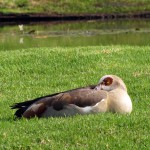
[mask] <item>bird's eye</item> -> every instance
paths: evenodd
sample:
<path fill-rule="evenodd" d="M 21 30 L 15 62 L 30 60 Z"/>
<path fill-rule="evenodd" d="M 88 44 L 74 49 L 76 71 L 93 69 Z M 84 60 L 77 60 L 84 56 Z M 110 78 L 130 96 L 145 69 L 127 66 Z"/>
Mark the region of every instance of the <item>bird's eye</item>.
<path fill-rule="evenodd" d="M 104 79 L 103 84 L 106 86 L 108 86 L 112 84 L 113 80 L 111 77 L 108 77 Z"/>

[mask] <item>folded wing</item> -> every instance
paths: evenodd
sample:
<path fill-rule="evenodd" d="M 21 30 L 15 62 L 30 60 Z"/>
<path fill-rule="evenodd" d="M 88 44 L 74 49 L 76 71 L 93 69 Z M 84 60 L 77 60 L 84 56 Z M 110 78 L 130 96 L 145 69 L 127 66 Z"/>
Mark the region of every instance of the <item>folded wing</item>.
<path fill-rule="evenodd" d="M 102 100 L 107 98 L 107 92 L 93 89 L 95 86 L 91 87 L 89 87 L 76 89 L 60 93 L 53 94 L 45 97 L 39 98 L 34 100 L 16 104 L 11 108 L 19 108 L 16 113 L 16 116 L 22 116 L 27 118 L 36 117 L 34 116 L 40 117 L 47 116 L 45 117 L 54 116 L 64 116 L 67 111 L 67 113 L 68 115 L 72 113 L 72 109 L 77 108 L 74 114 L 78 113 L 78 109 L 80 112 L 82 108 L 88 107 L 92 107 L 94 106 Z M 25 106 L 30 105 L 27 107 Z M 69 106 L 74 106 L 72 107 Z"/>
<path fill-rule="evenodd" d="M 44 96 L 36 98 L 36 99 L 26 101 L 18 103 L 16 103 L 10 107 L 13 109 L 17 109 L 16 113 L 15 111 L 15 116 L 19 118 L 22 117 L 23 113 L 33 104 L 39 102 L 45 101 L 49 101 L 49 103 L 53 103 L 52 102 L 54 99 L 54 97 L 62 93 L 67 93 L 69 92 L 78 90 L 83 89 L 94 89 L 96 85 L 90 85 L 90 86 L 78 88 L 77 89 L 73 89 L 71 90 L 58 93 L 56 93 L 49 95 Z"/>
<path fill-rule="evenodd" d="M 24 117 L 29 118 L 36 116 L 39 117 L 61 116 L 69 116 L 77 114 L 82 112 L 83 115 L 85 108 L 88 108 L 92 110 L 92 106 L 93 107 L 97 104 L 103 100 L 107 98 L 107 92 L 103 91 L 94 90 L 88 89 L 79 89 L 81 90 L 76 90 L 59 94 L 54 96 L 39 100 L 39 101 L 32 104 L 23 114 Z M 88 114 L 88 111 L 85 111 L 85 113 L 87 112 Z"/>

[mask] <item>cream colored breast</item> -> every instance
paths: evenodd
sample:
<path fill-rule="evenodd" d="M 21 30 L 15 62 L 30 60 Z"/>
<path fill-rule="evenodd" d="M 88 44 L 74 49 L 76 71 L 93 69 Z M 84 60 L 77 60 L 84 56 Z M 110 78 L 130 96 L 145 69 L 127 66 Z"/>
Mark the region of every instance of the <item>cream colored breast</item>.
<path fill-rule="evenodd" d="M 118 88 L 119 89 L 112 90 L 110 93 L 109 91 L 108 102 L 109 111 L 120 113 L 131 113 L 132 109 L 132 103 L 130 98 L 127 92 L 123 90 Z"/>

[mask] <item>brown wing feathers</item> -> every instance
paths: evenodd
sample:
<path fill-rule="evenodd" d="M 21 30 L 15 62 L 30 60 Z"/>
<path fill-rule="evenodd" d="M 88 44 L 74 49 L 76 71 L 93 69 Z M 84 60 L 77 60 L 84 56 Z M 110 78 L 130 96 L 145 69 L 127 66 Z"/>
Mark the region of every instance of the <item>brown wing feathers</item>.
<path fill-rule="evenodd" d="M 62 93 L 53 97 L 51 97 L 51 100 L 48 100 L 44 102 L 45 104 L 46 105 L 50 107 L 50 106 L 54 106 L 52 107 L 56 110 L 60 110 L 63 109 L 64 105 L 73 104 L 74 104 L 80 107 L 92 106 L 96 104 L 97 103 L 102 100 L 102 99 L 107 97 L 107 93 L 104 91 L 99 91 L 92 89 L 79 89 L 81 90 L 76 90 L 64 93 Z"/>
<path fill-rule="evenodd" d="M 40 106 L 39 107 L 39 112 L 42 112 L 40 111 L 45 109 L 43 109 L 43 105 L 53 106 L 55 110 L 61 110 L 65 104 L 71 103 L 74 101 L 70 101 L 68 96 L 67 98 L 65 97 L 69 95 L 65 94 L 68 93 L 73 92 L 77 90 L 77 91 L 83 89 L 94 89 L 96 85 L 90 85 L 90 86 L 78 88 L 77 89 L 73 89 L 71 90 L 58 93 L 56 93 L 49 95 L 37 98 L 33 100 L 25 101 L 26 102 L 17 103 L 11 106 L 12 109 L 19 109 L 15 112 L 15 116 L 19 118 L 22 117 L 23 114 L 29 107 L 30 106 L 35 103 L 45 103 Z M 80 103 L 79 104 L 80 106 Z M 45 107 L 46 109 L 46 106 Z"/>
<path fill-rule="evenodd" d="M 27 118 L 31 118 L 36 116 L 37 117 L 41 117 L 41 115 L 46 109 L 46 105 L 43 103 L 39 103 L 41 104 L 38 104 L 34 106 L 30 109 L 24 112 L 23 115 L 23 116 Z M 34 104 L 33 103 L 33 105 L 34 105 Z"/>
<path fill-rule="evenodd" d="M 107 92 L 103 91 L 99 91 L 92 89 L 76 89 L 78 90 L 69 91 L 71 92 L 61 93 L 59 94 L 48 98 L 46 99 L 41 100 L 37 102 L 36 102 L 27 109 L 23 115 L 24 117 L 29 118 L 33 117 L 35 116 L 40 117 L 48 107 L 53 107 L 53 109 L 59 111 L 63 109 L 65 105 L 74 104 L 79 107 L 93 106 L 99 102 L 107 97 Z"/>

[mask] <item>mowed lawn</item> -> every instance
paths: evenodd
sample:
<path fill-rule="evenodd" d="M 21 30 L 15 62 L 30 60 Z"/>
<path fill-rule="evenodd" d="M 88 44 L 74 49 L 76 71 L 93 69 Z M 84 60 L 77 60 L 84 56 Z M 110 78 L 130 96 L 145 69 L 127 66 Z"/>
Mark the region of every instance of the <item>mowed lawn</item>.
<path fill-rule="evenodd" d="M 64 48 L 60 47 L 56 48 L 38 48 L 24 49 L 9 51 L 0 51 L 0 149 L 15 149 L 30 150 L 39 149 L 43 150 L 57 149 L 55 150 L 64 149 L 68 150 L 80 149 L 99 150 L 103 149 L 120 150 L 148 150 L 150 147 L 150 47 L 146 46 L 141 47 L 135 46 L 95 46 L 91 47 L 84 47 Z M 133 112 L 129 115 L 114 114 L 110 113 L 82 116 L 78 115 L 73 117 L 65 118 L 32 119 L 30 120 L 23 119 L 14 121 L 13 115 L 15 111 L 8 107 L 14 103 L 35 98 L 44 95 L 79 87 L 85 86 L 91 84 L 96 84 L 104 74 L 114 74 L 120 76 L 126 84 L 128 88 L 128 92 L 132 99 L 133 105 Z"/>

